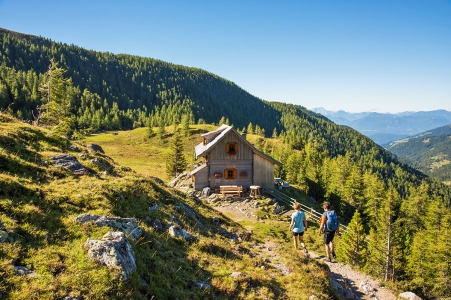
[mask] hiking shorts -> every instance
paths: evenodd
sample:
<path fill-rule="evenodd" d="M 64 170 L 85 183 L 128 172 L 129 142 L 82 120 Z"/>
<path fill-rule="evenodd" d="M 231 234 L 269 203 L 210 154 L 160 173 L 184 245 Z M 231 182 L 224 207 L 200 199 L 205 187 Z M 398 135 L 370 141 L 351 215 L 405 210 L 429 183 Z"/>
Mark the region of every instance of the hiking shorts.
<path fill-rule="evenodd" d="M 303 236 L 304 235 L 304 231 L 302 232 L 293 232 L 293 235 L 294 237 L 299 236 Z"/>
<path fill-rule="evenodd" d="M 330 231 L 326 230 L 324 233 L 324 244 L 326 244 L 326 245 L 332 242 L 332 241 L 334 237 L 335 231 Z"/>

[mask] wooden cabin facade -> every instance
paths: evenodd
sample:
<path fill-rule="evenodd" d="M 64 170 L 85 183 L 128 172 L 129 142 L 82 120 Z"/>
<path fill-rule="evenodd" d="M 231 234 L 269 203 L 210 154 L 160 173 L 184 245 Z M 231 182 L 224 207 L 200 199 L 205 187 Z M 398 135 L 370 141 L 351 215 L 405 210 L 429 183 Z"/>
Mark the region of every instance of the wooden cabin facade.
<path fill-rule="evenodd" d="M 222 125 L 217 130 L 202 134 L 203 142 L 195 147 L 195 154 L 196 158 L 203 157 L 202 163 L 191 172 L 194 189 L 201 190 L 205 187 L 209 187 L 214 189 L 218 189 L 222 186 L 241 186 L 244 188 L 248 188 L 253 185 L 272 190 L 274 189 L 274 164 L 281 165 L 281 163 L 253 147 L 246 139 L 246 136 L 238 133 L 233 127 L 226 125 Z"/>

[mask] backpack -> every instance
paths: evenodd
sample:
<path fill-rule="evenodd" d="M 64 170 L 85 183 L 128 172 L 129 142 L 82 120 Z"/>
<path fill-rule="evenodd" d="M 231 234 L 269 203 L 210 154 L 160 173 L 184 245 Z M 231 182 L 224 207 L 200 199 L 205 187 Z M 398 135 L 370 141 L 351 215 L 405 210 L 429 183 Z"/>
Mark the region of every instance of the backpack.
<path fill-rule="evenodd" d="M 334 231 L 338 229 L 338 218 L 334 210 L 330 210 L 332 211 L 327 211 L 326 229 L 330 231 Z"/>

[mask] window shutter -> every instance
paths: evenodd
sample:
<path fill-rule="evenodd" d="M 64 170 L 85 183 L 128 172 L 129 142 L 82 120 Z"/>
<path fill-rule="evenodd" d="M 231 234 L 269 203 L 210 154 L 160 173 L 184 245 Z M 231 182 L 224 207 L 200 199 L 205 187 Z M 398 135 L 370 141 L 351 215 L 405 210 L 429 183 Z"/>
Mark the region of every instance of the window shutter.
<path fill-rule="evenodd" d="M 233 177 L 234 179 L 237 178 L 237 170 L 235 169 L 233 169 Z"/>
<path fill-rule="evenodd" d="M 228 179 L 228 173 L 226 168 L 224 171 L 224 178 L 227 179 Z"/>

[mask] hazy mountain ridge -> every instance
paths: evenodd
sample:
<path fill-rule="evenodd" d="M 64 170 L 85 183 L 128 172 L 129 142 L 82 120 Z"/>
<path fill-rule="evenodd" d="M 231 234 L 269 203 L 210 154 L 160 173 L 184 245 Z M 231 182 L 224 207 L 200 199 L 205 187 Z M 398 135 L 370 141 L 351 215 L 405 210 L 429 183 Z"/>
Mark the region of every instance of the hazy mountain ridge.
<path fill-rule="evenodd" d="M 340 110 L 336 112 L 327 110 L 323 108 L 315 108 L 311 110 L 322 114 L 334 122 L 340 125 L 346 125 L 373 139 L 377 143 L 381 145 L 400 138 L 414 135 L 432 129 L 446 125 L 451 123 L 451 112 L 444 110 L 425 111 L 413 112 L 403 112 L 394 114 L 373 112 L 351 113 Z"/>
<path fill-rule="evenodd" d="M 445 182 L 451 182 L 451 125 L 446 125 L 400 140 L 394 141 L 386 145 L 384 145 L 386 149 L 400 157 L 399 159 L 409 164 L 432 177 L 437 178 Z"/>

